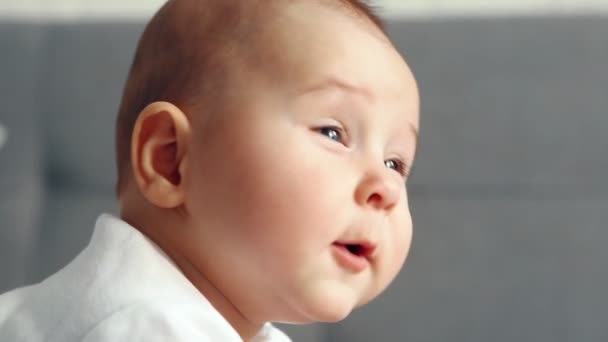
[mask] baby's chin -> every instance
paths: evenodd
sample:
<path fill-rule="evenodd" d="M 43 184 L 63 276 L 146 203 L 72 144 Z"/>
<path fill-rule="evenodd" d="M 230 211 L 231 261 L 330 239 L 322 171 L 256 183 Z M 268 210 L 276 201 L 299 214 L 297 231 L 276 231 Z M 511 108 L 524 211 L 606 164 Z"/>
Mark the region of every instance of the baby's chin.
<path fill-rule="evenodd" d="M 335 302 L 324 302 L 318 306 L 306 305 L 306 307 L 302 308 L 304 310 L 298 312 L 297 318 L 285 321 L 282 323 L 299 324 L 307 324 L 319 322 L 328 323 L 335 323 L 347 318 L 354 308 L 353 306 L 347 306 L 339 304 Z"/>
<path fill-rule="evenodd" d="M 305 295 L 297 299 L 296 308 L 298 319 L 289 323 L 304 324 L 318 322 L 334 323 L 342 320 L 349 316 L 352 311 L 356 308 L 371 300 L 370 296 L 364 296 L 352 288 L 339 283 L 327 283 L 322 286 L 307 290 Z"/>

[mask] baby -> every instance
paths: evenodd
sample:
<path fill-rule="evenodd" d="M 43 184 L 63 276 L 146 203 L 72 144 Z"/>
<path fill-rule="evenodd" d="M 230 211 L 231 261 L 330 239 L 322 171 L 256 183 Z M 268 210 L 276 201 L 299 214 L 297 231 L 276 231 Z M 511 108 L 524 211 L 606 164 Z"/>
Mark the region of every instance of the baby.
<path fill-rule="evenodd" d="M 98 220 L 90 245 L 70 264 L 41 283 L 0 295 L 0 341 L 290 341 L 285 335 L 268 322 L 305 323 L 338 321 L 382 292 L 399 272 L 409 250 L 412 227 L 405 184 L 415 156 L 419 116 L 418 90 L 413 75 L 382 29 L 381 23 L 364 4 L 356 0 L 170 0 L 152 19 L 142 36 L 125 89 L 117 121 L 118 194 L 121 218 L 103 214 Z"/>

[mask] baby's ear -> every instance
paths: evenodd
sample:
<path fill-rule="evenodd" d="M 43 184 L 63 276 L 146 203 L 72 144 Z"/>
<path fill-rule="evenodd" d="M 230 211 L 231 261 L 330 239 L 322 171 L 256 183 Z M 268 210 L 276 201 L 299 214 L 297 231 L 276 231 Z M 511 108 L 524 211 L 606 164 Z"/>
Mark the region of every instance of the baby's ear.
<path fill-rule="evenodd" d="M 186 114 L 170 102 L 156 102 L 147 106 L 139 115 L 134 127 L 131 143 L 131 160 L 134 177 L 139 189 L 145 198 L 154 205 L 163 208 L 174 208 L 180 206 L 184 199 L 184 192 L 182 178 L 182 172 L 186 161 L 184 157 L 188 146 L 191 126 Z"/>

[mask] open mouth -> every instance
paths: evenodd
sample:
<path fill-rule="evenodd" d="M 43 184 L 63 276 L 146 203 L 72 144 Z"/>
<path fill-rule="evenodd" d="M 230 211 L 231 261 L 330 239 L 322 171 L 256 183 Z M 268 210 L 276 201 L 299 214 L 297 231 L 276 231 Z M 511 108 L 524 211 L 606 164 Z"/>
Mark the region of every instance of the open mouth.
<path fill-rule="evenodd" d="M 370 264 L 375 246 L 363 243 L 345 243 L 335 242 L 333 245 L 336 258 L 341 265 L 346 268 L 356 272 L 359 272 L 365 269 Z"/>
<path fill-rule="evenodd" d="M 350 253 L 355 255 L 356 256 L 363 256 L 363 246 L 362 246 L 358 244 L 345 244 L 344 246 Z"/>
<path fill-rule="evenodd" d="M 355 256 L 359 257 L 370 258 L 372 255 L 376 247 L 371 244 L 367 243 L 345 243 L 335 242 L 334 245 L 345 249 L 350 253 Z"/>

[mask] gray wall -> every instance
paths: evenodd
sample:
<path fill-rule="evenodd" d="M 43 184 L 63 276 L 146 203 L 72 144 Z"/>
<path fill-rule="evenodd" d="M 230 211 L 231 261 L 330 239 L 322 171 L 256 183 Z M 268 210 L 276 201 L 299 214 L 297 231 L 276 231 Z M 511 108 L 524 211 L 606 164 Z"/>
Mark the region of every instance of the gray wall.
<path fill-rule="evenodd" d="M 288 328 L 297 341 L 599 341 L 608 340 L 605 261 L 607 257 L 608 185 L 604 178 L 608 164 L 606 129 L 608 125 L 608 18 L 584 17 L 407 20 L 391 23 L 390 30 L 418 77 L 422 95 L 422 136 L 417 162 L 409 189 L 415 225 L 414 244 L 405 268 L 386 294 L 339 324 Z M 4 22 L 0 22 L 0 121 L 9 129 L 9 140 L 0 152 L 0 291 L 44 278 L 74 257 L 88 240 L 95 217 L 102 210 L 114 211 L 113 121 L 127 69 L 142 23 L 38 24 Z"/>

